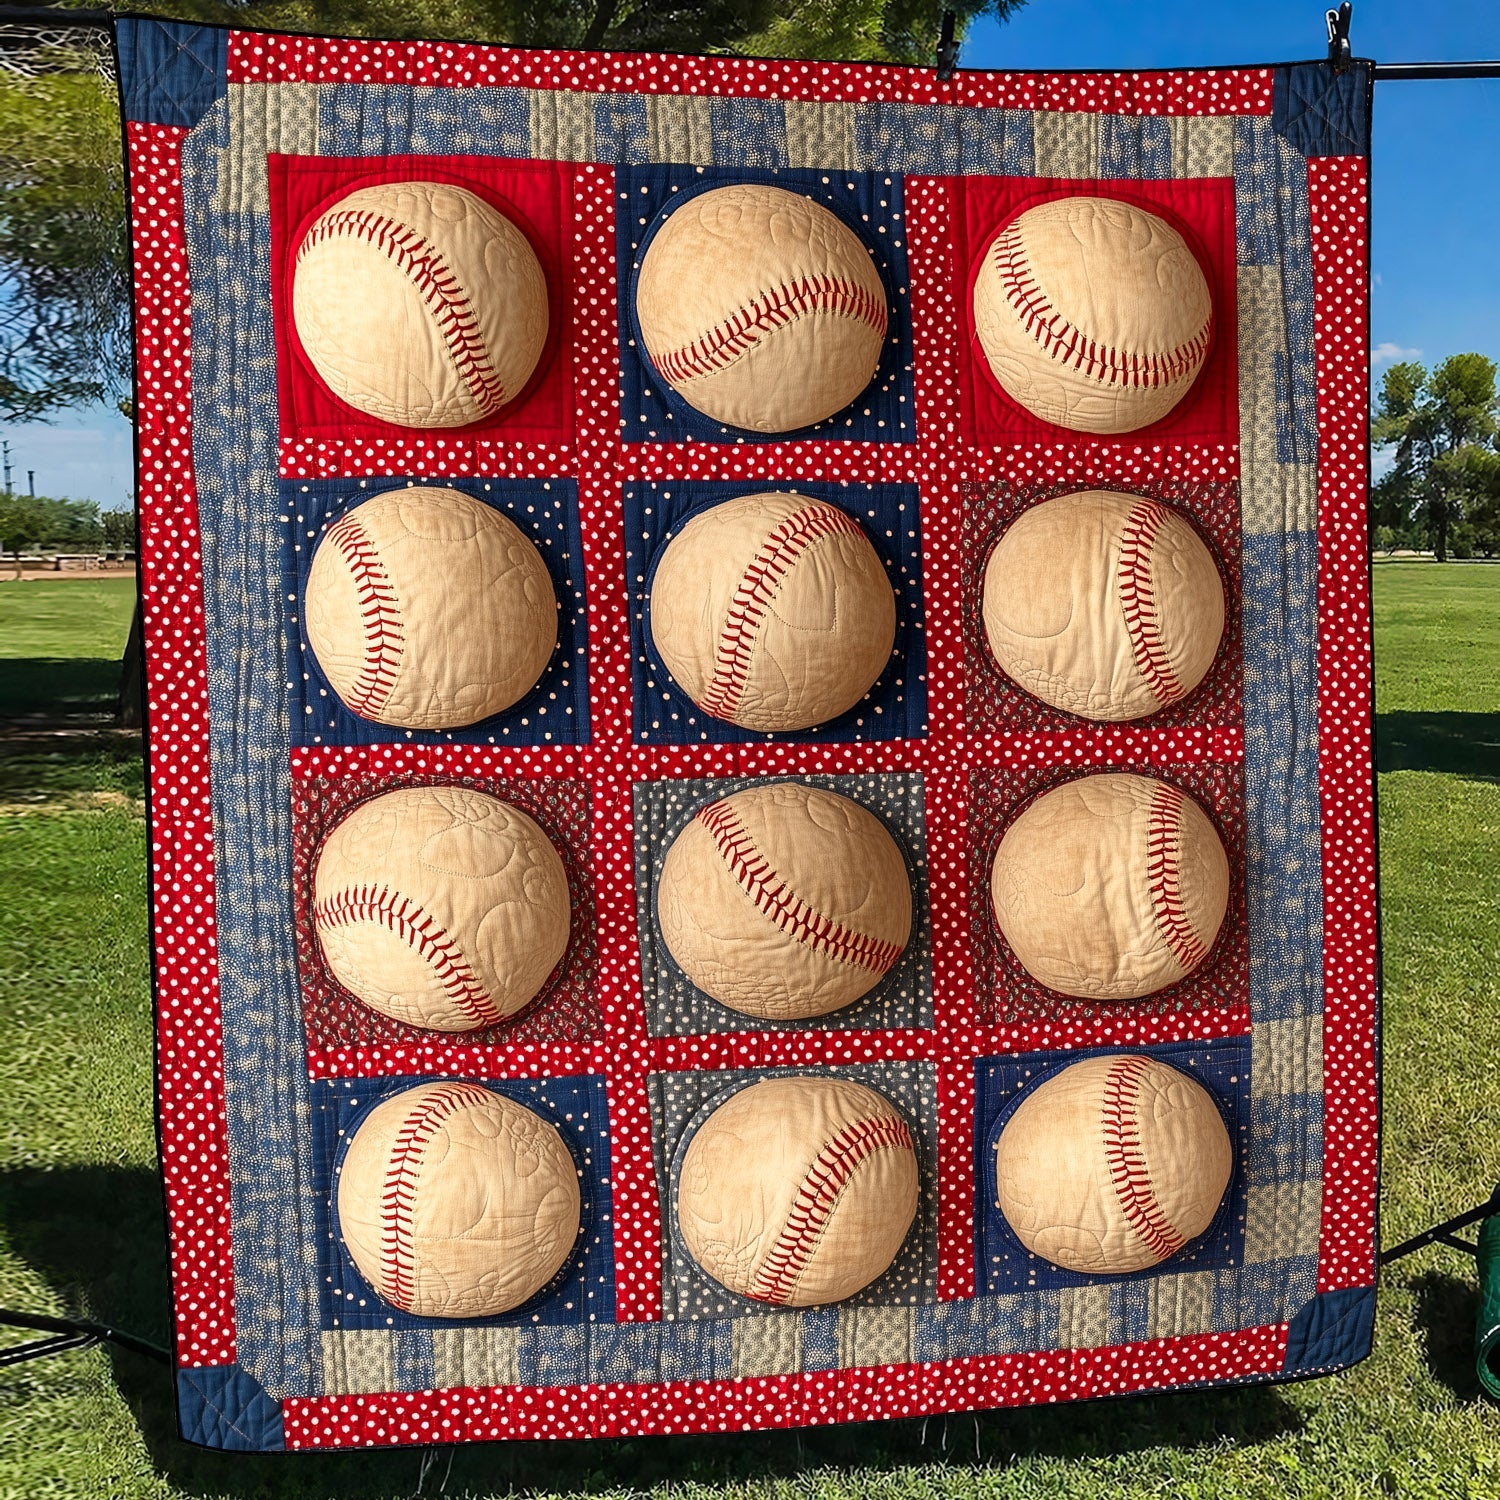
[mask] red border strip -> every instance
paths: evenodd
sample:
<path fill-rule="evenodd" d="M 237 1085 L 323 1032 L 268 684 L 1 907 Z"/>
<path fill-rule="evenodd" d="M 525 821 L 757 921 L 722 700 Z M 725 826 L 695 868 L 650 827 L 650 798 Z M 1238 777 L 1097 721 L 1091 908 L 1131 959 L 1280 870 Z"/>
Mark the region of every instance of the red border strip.
<path fill-rule="evenodd" d="M 191 447 L 190 304 L 180 164 L 181 128 L 128 123 L 125 132 L 130 164 L 135 306 L 137 475 L 141 538 L 140 583 L 145 637 L 152 884 L 151 909 L 157 1022 L 157 1087 L 163 1169 L 170 1226 L 170 1260 L 177 1363 L 185 1367 L 228 1363 L 235 1358 L 234 1281 L 230 1234 L 229 1172 L 218 981 L 205 634 L 199 525 Z"/>
<path fill-rule="evenodd" d="M 1318 1290 L 1371 1285 L 1375 1272 L 1374 1234 L 1378 1171 L 1377 952 L 1378 920 L 1375 875 L 1374 773 L 1370 717 L 1373 687 L 1367 535 L 1368 431 L 1362 416 L 1369 412 L 1368 333 L 1368 166 L 1361 157 L 1309 158 L 1308 179 L 1317 362 L 1318 483 L 1318 722 L 1324 905 L 1324 1168 Z"/>
<path fill-rule="evenodd" d="M 943 84 L 934 69 L 849 62 L 839 63 L 642 53 L 535 50 L 465 43 L 333 39 L 232 30 L 227 41 L 229 83 L 382 83 L 452 88 L 513 87 L 593 94 L 620 92 L 824 102 L 888 102 L 1138 115 L 1237 115 L 1271 113 L 1273 71 L 1270 67 L 1106 73 L 962 72 Z"/>
<path fill-rule="evenodd" d="M 1285 1362 L 1286 1324 L 1219 1334 L 1178 1337 L 1100 1348 L 848 1369 L 715 1381 L 563 1387 L 458 1388 L 438 1391 L 293 1399 L 282 1402 L 287 1448 L 394 1446 L 508 1439 L 607 1437 L 713 1431 L 760 1430 L 1075 1401 L 1169 1386 L 1181 1387 L 1275 1375 Z"/>

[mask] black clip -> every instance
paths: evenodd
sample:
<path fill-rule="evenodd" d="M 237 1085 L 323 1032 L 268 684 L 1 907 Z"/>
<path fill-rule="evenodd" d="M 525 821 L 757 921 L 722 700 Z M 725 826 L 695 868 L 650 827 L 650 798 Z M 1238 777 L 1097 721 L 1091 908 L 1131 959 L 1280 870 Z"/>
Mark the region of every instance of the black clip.
<path fill-rule="evenodd" d="M 1352 0 L 1346 0 L 1336 9 L 1330 8 L 1326 13 L 1328 41 L 1328 61 L 1336 75 L 1344 73 L 1352 64 L 1352 54 L 1349 36 L 1352 14 Z"/>
<path fill-rule="evenodd" d="M 956 23 L 956 14 L 950 10 L 942 12 L 940 36 L 937 54 L 937 81 L 945 83 L 951 81 L 958 62 L 959 46 L 955 39 Z"/>

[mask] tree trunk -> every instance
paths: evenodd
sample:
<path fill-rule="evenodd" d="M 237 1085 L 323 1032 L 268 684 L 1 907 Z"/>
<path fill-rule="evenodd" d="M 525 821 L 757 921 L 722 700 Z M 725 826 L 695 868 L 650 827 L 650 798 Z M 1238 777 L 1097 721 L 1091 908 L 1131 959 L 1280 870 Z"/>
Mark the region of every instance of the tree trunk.
<path fill-rule="evenodd" d="M 1448 516 L 1446 507 L 1439 507 L 1435 517 L 1435 554 L 1437 562 L 1442 563 L 1447 562 L 1447 548 Z"/>
<path fill-rule="evenodd" d="M 119 725 L 128 728 L 141 728 L 143 721 L 144 675 L 142 631 L 143 626 L 141 606 L 138 599 L 133 615 L 122 662 L 121 684 L 117 713 Z"/>
<path fill-rule="evenodd" d="M 614 21 L 619 0 L 596 0 L 594 14 L 579 45 L 582 49 L 589 50 L 599 48 Z"/>

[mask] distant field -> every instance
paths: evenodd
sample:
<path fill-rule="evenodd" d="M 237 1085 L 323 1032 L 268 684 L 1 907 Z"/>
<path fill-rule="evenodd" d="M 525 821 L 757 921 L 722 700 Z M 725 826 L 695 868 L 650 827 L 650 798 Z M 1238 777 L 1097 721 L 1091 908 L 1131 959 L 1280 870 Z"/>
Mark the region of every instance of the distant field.
<path fill-rule="evenodd" d="M 1493 1500 L 1500 1495 L 1500 1410 L 1481 1399 L 1468 1352 L 1477 1300 L 1468 1259 L 1441 1247 L 1399 1265 L 1383 1280 L 1375 1356 L 1350 1373 L 1282 1388 L 1226 1390 L 832 1430 L 590 1444 L 510 1444 L 440 1454 L 423 1484 L 420 1453 L 246 1459 L 201 1453 L 176 1440 L 166 1375 L 131 1356 L 95 1351 L 0 1373 L 0 1500 L 48 1496 L 239 1500 L 392 1500 L 417 1494 L 679 1500 L 1106 1500 L 1370 1500 Z M 0 1058 L 0 1306 L 90 1313 L 165 1342 L 166 1284 L 149 1085 L 151 1048 L 144 893 L 145 830 L 131 797 L 140 763 L 93 746 L 82 757 L 54 751 L 0 759 L 0 1009 L 8 1023 Z M 1500 702 L 1500 568 L 1395 562 L 1376 569 L 1377 684 L 1382 757 L 1394 769 L 1380 778 L 1385 991 L 1383 1233 L 1388 1244 L 1484 1197 L 1500 1175 L 1500 1091 L 1491 1087 L 1500 1050 L 1500 768 L 1494 725 Z M 103 659 L 122 645 L 129 604 L 36 626 L 28 650 L 41 658 Z M 0 584 L 0 639 L 14 651 L 6 622 L 15 597 Z"/>
<path fill-rule="evenodd" d="M 0 581 L 0 720 L 23 717 L 55 720 L 113 714 L 119 690 L 120 666 L 136 598 L 136 584 L 133 578 Z"/>

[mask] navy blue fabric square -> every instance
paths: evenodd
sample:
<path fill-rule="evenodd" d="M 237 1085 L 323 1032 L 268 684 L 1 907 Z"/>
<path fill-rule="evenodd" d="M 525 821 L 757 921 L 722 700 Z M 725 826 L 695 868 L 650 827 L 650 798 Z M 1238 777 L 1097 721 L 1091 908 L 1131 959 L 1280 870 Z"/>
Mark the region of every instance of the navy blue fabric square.
<path fill-rule="evenodd" d="M 1094 1276 L 1063 1270 L 1024 1248 L 997 1206 L 995 1143 L 1026 1092 L 1071 1064 L 1093 1056 L 1120 1054 L 1124 1049 L 1110 1047 L 1024 1054 L 1020 1059 L 981 1058 L 976 1060 L 976 1183 L 980 1197 L 975 1206 L 977 1276 L 983 1291 L 1018 1292 L 1147 1280 L 1166 1272 L 1217 1270 L 1240 1265 L 1243 1255 L 1246 1185 L 1245 1163 L 1250 1143 L 1249 1089 L 1250 1049 L 1248 1036 L 1131 1048 L 1130 1052 L 1145 1055 L 1188 1074 L 1208 1090 L 1221 1110 L 1234 1152 L 1235 1169 L 1219 1212 L 1204 1234 L 1162 1265 L 1126 1275 Z"/>
<path fill-rule="evenodd" d="M 533 1079 L 472 1080 L 517 1101 L 555 1124 L 580 1169 L 582 1234 L 575 1252 L 552 1283 L 524 1306 L 508 1314 L 482 1319 L 444 1320 L 410 1315 L 383 1301 L 358 1272 L 338 1233 L 334 1203 L 343 1151 L 367 1113 L 389 1097 L 443 1078 L 425 1077 L 326 1080 L 313 1084 L 311 1116 L 320 1326 L 325 1329 L 429 1330 L 439 1327 L 566 1325 L 614 1319 L 612 1207 L 609 1183 L 610 1147 L 605 1082 L 599 1075 Z"/>
<path fill-rule="evenodd" d="M 549 1326 L 522 1329 L 517 1341 L 517 1360 L 520 1385 L 539 1386 L 578 1385 L 588 1380 L 588 1340 L 590 1330 L 582 1326 Z"/>
<path fill-rule="evenodd" d="M 131 18 L 116 21 L 116 35 L 122 84 L 123 110 L 126 120 L 192 129 L 227 90 L 227 30 L 184 23 Z"/>
<path fill-rule="evenodd" d="M 865 699 L 838 718 L 810 730 L 760 733 L 731 724 L 700 711 L 670 676 L 655 649 L 649 626 L 649 595 L 656 565 L 670 540 L 691 517 L 717 503 L 747 494 L 793 490 L 793 485 L 782 481 L 627 483 L 623 495 L 632 656 L 634 733 L 638 742 L 650 744 L 879 741 L 919 738 L 926 735 L 927 694 L 918 491 L 914 485 L 795 483 L 794 493 L 840 506 L 859 521 L 885 567 L 896 598 L 897 624 L 892 659 Z"/>
<path fill-rule="evenodd" d="M 1281 66 L 1274 71 L 1272 127 L 1305 156 L 1365 155 L 1369 153 L 1371 80 L 1368 63 L 1358 63 L 1338 75 L 1327 62 Z"/>
<path fill-rule="evenodd" d="M 1283 1369 L 1284 1374 L 1324 1373 L 1352 1365 L 1367 1357 L 1372 1350 L 1376 1299 L 1375 1287 L 1358 1287 L 1325 1292 L 1309 1301 L 1289 1323 Z"/>
<path fill-rule="evenodd" d="M 280 1404 L 272 1399 L 258 1382 L 238 1364 L 178 1369 L 176 1382 L 179 1428 L 184 1441 L 208 1448 L 250 1452 L 281 1451 L 285 1448 L 284 1428 Z"/>
<path fill-rule="evenodd" d="M 290 739 L 293 745 L 390 743 L 579 744 L 588 741 L 587 634 L 584 566 L 575 481 L 459 478 L 436 481 L 392 477 L 282 481 L 282 573 L 289 617 L 285 638 Z M 347 709 L 323 674 L 303 631 L 304 591 L 318 541 L 329 526 L 351 508 L 381 492 L 429 483 L 461 491 L 502 512 L 534 541 L 552 579 L 559 605 L 557 650 L 534 688 L 513 707 L 467 727 L 445 731 L 401 729 L 360 718 Z"/>
<path fill-rule="evenodd" d="M 914 443 L 916 439 L 906 238 L 901 177 L 870 173 L 767 168 L 728 170 L 695 166 L 624 166 L 617 169 L 617 260 L 621 270 L 619 300 L 622 436 L 624 442 L 669 442 L 762 443 L 798 438 Z M 839 216 L 871 250 L 887 291 L 889 324 L 885 350 L 873 381 L 853 404 L 817 425 L 787 434 L 754 433 L 726 426 L 696 410 L 667 387 L 649 363 L 634 314 L 634 280 L 651 237 L 669 210 L 691 193 L 748 181 L 768 183 L 807 195 Z"/>

